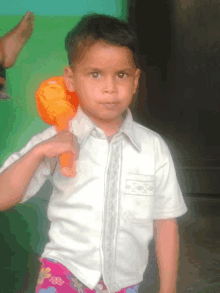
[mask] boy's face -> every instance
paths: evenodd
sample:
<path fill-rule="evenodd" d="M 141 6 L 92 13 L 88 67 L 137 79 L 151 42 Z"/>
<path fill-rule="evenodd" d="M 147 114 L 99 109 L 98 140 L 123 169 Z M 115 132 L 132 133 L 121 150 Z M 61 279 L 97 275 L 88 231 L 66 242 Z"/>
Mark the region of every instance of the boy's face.
<path fill-rule="evenodd" d="M 84 112 L 97 124 L 116 121 L 120 121 L 122 114 L 125 110 L 129 106 L 136 91 L 140 74 L 140 70 L 136 68 L 133 59 L 133 55 L 129 48 L 110 45 L 102 42 L 97 42 L 88 50 L 80 61 L 76 62 L 74 68 L 67 68 L 65 72 L 65 77 L 72 86 L 72 90 L 76 91 L 79 98 L 79 103 Z"/>

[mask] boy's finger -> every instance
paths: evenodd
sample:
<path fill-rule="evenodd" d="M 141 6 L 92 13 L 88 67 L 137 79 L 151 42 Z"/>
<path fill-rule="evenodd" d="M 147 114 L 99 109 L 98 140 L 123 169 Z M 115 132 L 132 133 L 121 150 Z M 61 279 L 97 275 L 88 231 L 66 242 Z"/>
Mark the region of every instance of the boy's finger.
<path fill-rule="evenodd" d="M 73 139 L 75 143 L 78 143 L 78 137 L 74 134 L 72 134 Z"/>
<path fill-rule="evenodd" d="M 73 146 L 73 150 L 74 152 L 73 153 L 75 157 L 76 161 L 79 157 L 79 149 L 77 145 L 75 143 Z"/>
<path fill-rule="evenodd" d="M 73 138 L 74 146 L 76 147 L 77 153 L 79 152 L 80 148 L 80 147 L 77 136 L 76 137 L 73 133 Z"/>

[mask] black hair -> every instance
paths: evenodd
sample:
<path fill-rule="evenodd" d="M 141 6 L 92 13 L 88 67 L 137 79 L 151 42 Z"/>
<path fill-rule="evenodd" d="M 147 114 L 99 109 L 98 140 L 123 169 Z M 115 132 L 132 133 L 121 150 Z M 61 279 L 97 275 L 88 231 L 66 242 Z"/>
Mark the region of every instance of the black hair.
<path fill-rule="evenodd" d="M 138 57 L 139 53 L 137 36 L 135 31 L 128 23 L 111 16 L 96 14 L 91 14 L 83 17 L 79 22 L 67 35 L 65 39 L 65 46 L 68 56 L 69 65 L 72 66 L 77 59 L 78 55 L 79 47 L 84 48 L 89 46 L 98 41 L 103 41 L 115 45 L 129 48 L 133 52 L 134 62 L 138 68 Z"/>

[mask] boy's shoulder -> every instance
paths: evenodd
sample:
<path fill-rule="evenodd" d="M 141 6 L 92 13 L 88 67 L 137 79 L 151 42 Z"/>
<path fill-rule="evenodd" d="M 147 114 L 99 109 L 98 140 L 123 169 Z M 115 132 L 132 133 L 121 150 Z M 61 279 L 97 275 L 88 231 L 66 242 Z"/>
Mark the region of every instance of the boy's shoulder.
<path fill-rule="evenodd" d="M 56 128 L 55 126 L 47 126 L 46 129 L 45 129 L 41 132 L 36 135 L 38 135 L 42 137 L 42 138 L 46 137 L 44 138 L 48 138 L 55 135 L 57 133 Z"/>
<path fill-rule="evenodd" d="M 157 141 L 157 140 L 161 142 L 165 142 L 161 135 L 153 130 L 149 128 L 148 127 L 143 125 L 138 122 L 134 121 L 133 124 L 133 128 L 135 136 L 138 137 L 141 141 L 145 142 L 145 141 L 150 139 L 151 140 Z"/>
<path fill-rule="evenodd" d="M 162 155 L 166 155 L 170 154 L 172 150 L 170 145 L 169 140 L 165 139 L 162 135 L 151 129 L 146 126 L 143 125 L 138 122 L 134 121 L 133 124 L 133 128 L 134 136 L 139 145 L 142 150 L 146 150 L 150 148 L 154 150 L 155 153 Z"/>
<path fill-rule="evenodd" d="M 157 161 L 157 162 L 161 162 L 165 159 L 171 160 L 173 161 L 178 155 L 176 151 L 175 147 L 170 140 L 153 130 L 139 123 L 134 121 L 133 125 L 134 135 L 136 140 L 139 144 L 141 152 L 141 154 L 150 153 L 154 154 Z"/>
<path fill-rule="evenodd" d="M 39 143 L 45 140 L 49 139 L 55 135 L 56 135 L 57 132 L 55 127 L 53 126 L 48 126 L 46 129 L 41 132 L 38 133 L 33 136 L 32 137 L 29 141 L 30 143 L 31 141 L 33 145 L 34 143 L 34 145 Z"/>

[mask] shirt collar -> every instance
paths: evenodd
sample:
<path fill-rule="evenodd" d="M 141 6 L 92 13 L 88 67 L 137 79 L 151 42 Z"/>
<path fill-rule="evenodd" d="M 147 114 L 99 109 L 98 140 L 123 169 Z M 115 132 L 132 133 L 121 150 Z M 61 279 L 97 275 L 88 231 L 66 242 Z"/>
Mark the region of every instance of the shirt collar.
<path fill-rule="evenodd" d="M 70 130 L 77 136 L 79 144 L 82 145 L 90 134 L 91 134 L 94 129 L 100 134 L 104 134 L 104 132 L 93 123 L 91 119 L 84 113 L 80 106 L 79 105 L 76 114 L 71 122 L 71 128 Z M 128 138 L 133 145 L 140 151 L 141 147 L 140 146 L 140 142 L 137 136 L 134 132 L 134 123 L 130 109 L 128 107 L 125 119 L 123 123 L 119 132 L 120 135 L 120 133 L 124 133 Z"/>
<path fill-rule="evenodd" d="M 131 111 L 128 107 L 125 119 L 121 128 L 119 132 L 123 133 L 127 136 L 130 141 L 138 150 L 139 152 L 141 149 L 140 142 L 137 136 L 137 135 L 134 130 L 134 123 L 135 123 L 132 116 Z"/>
<path fill-rule="evenodd" d="M 74 133 L 77 137 L 80 145 L 84 143 L 84 142 L 95 127 L 95 125 L 91 120 L 82 110 L 80 106 L 79 105 L 76 113 L 72 121 L 71 122 L 71 127 L 70 131 Z"/>

